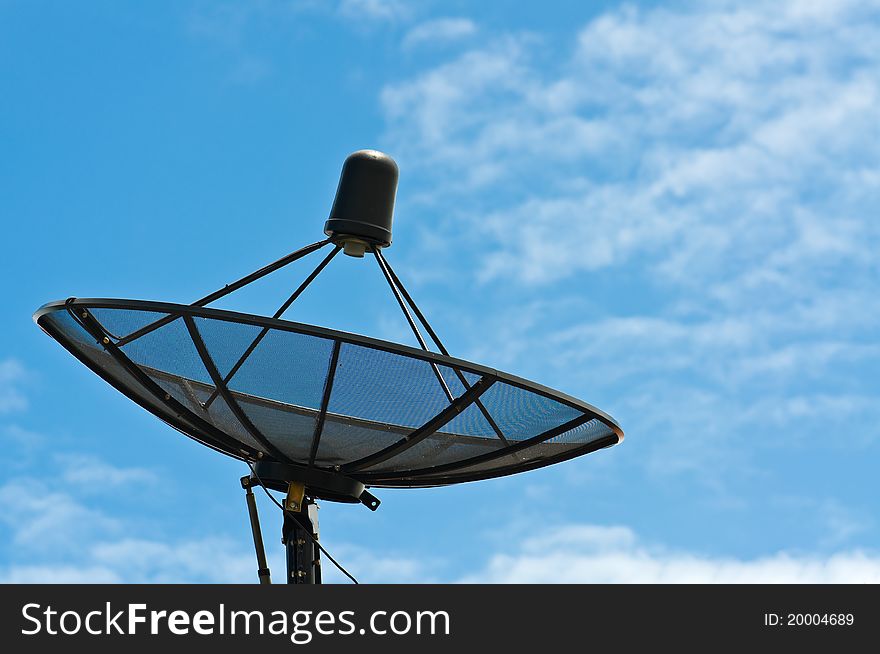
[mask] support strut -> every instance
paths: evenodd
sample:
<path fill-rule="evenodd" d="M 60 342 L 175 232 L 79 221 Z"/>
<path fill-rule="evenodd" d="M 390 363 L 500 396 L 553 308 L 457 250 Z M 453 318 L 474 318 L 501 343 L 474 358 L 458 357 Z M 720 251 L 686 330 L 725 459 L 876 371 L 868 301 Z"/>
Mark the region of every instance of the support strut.
<path fill-rule="evenodd" d="M 380 269 L 385 277 L 388 284 L 420 346 L 426 352 L 430 351 L 406 305 L 400 291 L 394 283 L 389 273 L 385 268 L 385 264 L 377 247 L 373 247 L 372 251 L 376 259 Z M 434 362 L 430 362 L 433 371 L 443 391 L 450 403 L 454 401 L 454 396 L 450 390 L 438 367 Z"/>
<path fill-rule="evenodd" d="M 288 298 L 273 315 L 273 319 L 279 319 L 308 286 L 339 252 L 342 248 L 337 245 L 319 264 L 313 271 Z M 254 350 L 268 333 L 270 331 L 268 327 L 264 327 L 242 354 L 223 379 L 227 385 Z M 203 406 L 206 410 L 211 405 L 220 392 L 216 389 L 205 402 Z"/>
<path fill-rule="evenodd" d="M 255 497 L 252 491 L 252 486 L 250 476 L 245 476 L 240 479 L 242 487 L 246 492 L 246 499 L 254 543 L 258 567 L 258 575 L 260 584 L 271 584 L 271 577 L 267 562 L 261 531 Z"/>
<path fill-rule="evenodd" d="M 412 310 L 434 342 L 441 354 L 449 357 L 449 353 L 391 266 L 378 248 L 373 248 L 374 255 L 386 279 L 403 311 L 423 350 L 429 350 L 405 306 L 401 298 L 405 299 Z M 507 446 L 511 445 L 483 403 L 478 398 L 475 404 L 498 437 Z M 462 372 L 456 368 L 452 368 L 465 390 L 469 390 L 470 385 Z M 441 380 L 448 397 L 452 400 L 447 386 L 441 376 Z M 434 366 L 435 373 L 439 375 L 439 370 Z"/>
<path fill-rule="evenodd" d="M 301 258 L 321 248 L 330 243 L 330 239 L 326 239 L 304 247 L 266 266 L 243 277 L 192 303 L 190 306 L 203 307 Z M 128 343 L 162 327 L 174 321 L 179 315 L 171 314 L 142 327 L 118 339 L 117 346 L 122 347 Z"/>

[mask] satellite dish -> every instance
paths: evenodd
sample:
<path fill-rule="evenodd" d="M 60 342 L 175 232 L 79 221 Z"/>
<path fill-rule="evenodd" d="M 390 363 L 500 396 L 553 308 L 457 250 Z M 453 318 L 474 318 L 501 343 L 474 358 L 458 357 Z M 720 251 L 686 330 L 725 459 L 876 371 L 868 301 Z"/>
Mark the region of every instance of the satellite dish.
<path fill-rule="evenodd" d="M 366 489 L 434 487 L 509 475 L 547 466 L 620 443 L 624 433 L 612 417 L 585 402 L 533 382 L 450 356 L 381 251 L 392 243 L 392 217 L 398 177 L 397 163 L 383 153 L 365 149 L 346 158 L 331 213 L 323 228 L 327 238 L 292 253 L 189 305 L 136 300 L 71 298 L 43 305 L 33 316 L 38 325 L 77 358 L 122 393 L 182 433 L 215 450 L 248 463 L 252 474 L 240 480 L 246 491 L 262 583 L 270 581 L 251 487 L 286 491 L 284 537 L 287 546 L 289 583 L 320 583 L 319 551 L 316 499 L 363 504 L 375 511 L 380 501 Z M 374 258 L 422 349 L 335 330 L 281 319 L 283 314 L 341 250 L 349 256 Z M 270 318 L 211 308 L 207 305 L 325 246 L 331 251 Z M 430 351 L 418 324 L 420 323 L 439 351 Z"/>

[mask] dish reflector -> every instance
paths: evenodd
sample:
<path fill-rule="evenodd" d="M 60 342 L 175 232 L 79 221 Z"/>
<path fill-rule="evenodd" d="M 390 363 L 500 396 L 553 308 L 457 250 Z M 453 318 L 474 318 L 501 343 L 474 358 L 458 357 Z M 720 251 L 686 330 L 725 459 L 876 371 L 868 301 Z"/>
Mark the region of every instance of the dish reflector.
<path fill-rule="evenodd" d="M 202 307 L 130 300 L 77 299 L 47 304 L 34 315 L 39 325 L 67 349 L 128 397 L 187 435 L 233 457 L 253 461 L 273 461 L 378 487 L 428 487 L 495 477 L 541 467 L 612 445 L 622 440 L 622 431 L 612 418 L 592 406 L 561 393 L 505 373 L 454 358 L 362 336 L 298 323 Z M 316 496 L 339 499 L 331 485 L 310 485 Z M 162 325 L 130 341 L 126 337 L 162 319 Z M 265 331 L 255 348 L 239 363 L 256 338 Z M 435 367 L 451 393 L 451 401 L 438 379 Z"/>

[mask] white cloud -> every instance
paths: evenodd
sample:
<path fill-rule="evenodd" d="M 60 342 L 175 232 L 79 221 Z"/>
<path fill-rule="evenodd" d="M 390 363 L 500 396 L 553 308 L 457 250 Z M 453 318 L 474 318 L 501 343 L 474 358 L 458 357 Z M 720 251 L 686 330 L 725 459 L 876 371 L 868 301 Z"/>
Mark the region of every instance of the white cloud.
<path fill-rule="evenodd" d="M 97 543 L 75 557 L 75 563 L 63 562 L 63 555 L 58 562 L 12 564 L 0 569 L 0 583 L 250 583 L 256 580 L 256 561 L 253 553 L 247 551 L 244 539 L 240 543 L 221 538 L 162 542 L 145 539 L 125 539 Z M 274 571 L 280 570 L 281 559 L 272 562 Z"/>
<path fill-rule="evenodd" d="M 144 484 L 156 484 L 160 478 L 152 471 L 136 468 L 119 468 L 92 456 L 65 455 L 53 458 L 60 470 L 49 469 L 56 485 L 30 478 L 10 479 L 0 487 L 2 540 L 14 546 L 4 566 L 0 566 L 0 583 L 256 583 L 256 561 L 246 520 L 241 523 L 241 531 L 233 536 L 222 533 L 200 538 L 151 536 L 131 537 L 132 533 L 145 534 L 143 513 L 117 513 L 107 510 L 106 497 L 93 492 L 117 486 L 120 499 L 130 502 L 135 496 L 141 508 L 145 508 Z M 419 561 L 399 554 L 373 553 L 354 545 L 321 542 L 362 582 L 411 582 L 430 580 L 431 560 Z M 274 538 L 266 539 L 266 550 L 275 583 L 283 582 L 285 572 L 284 551 Z M 329 583 L 351 583 L 328 562 L 324 561 L 325 580 Z M 274 528 L 277 515 L 272 506 L 267 517 Z"/>
<path fill-rule="evenodd" d="M 0 583 L 257 583 L 255 553 L 249 548 L 250 537 L 243 533 L 241 540 L 233 540 L 228 537 L 161 541 L 150 539 L 124 538 L 97 542 L 76 556 L 76 563 L 23 563 L 0 567 Z M 330 545 L 323 543 L 340 562 L 362 583 L 426 583 L 438 580 L 427 571 L 427 563 L 403 556 L 388 556 L 351 545 Z M 283 549 L 267 542 L 267 552 L 273 583 L 283 583 L 286 570 Z M 322 562 L 324 583 L 352 583 L 325 558 Z"/>
<path fill-rule="evenodd" d="M 0 505 L 6 508 L 0 514 L 0 521 L 10 534 L 5 538 L 17 546 L 26 548 L 30 552 L 57 550 L 59 534 L 63 534 L 64 547 L 71 550 L 81 548 L 88 539 L 100 535 L 112 534 L 119 531 L 121 524 L 119 520 L 83 503 L 69 493 L 49 487 L 46 483 L 36 479 L 13 479 L 0 486 Z"/>
<path fill-rule="evenodd" d="M 238 539 L 222 534 L 196 538 L 130 537 L 137 526 L 129 516 L 113 516 L 77 495 L 78 485 L 68 485 L 65 491 L 52 490 L 39 481 L 22 479 L 9 481 L 0 488 L 0 504 L 8 508 L 0 516 L 17 553 L 0 568 L 0 583 L 255 583 L 255 559 L 248 536 L 243 530 Z M 504 538 L 501 551 L 491 556 L 483 568 L 458 581 L 495 583 L 512 582 L 628 583 L 633 582 L 800 582 L 823 583 L 880 582 L 880 557 L 868 551 L 846 550 L 828 556 L 783 552 L 748 560 L 683 552 L 645 543 L 629 527 L 574 524 L 548 529 L 507 552 L 509 540 Z M 323 543 L 362 583 L 420 583 L 446 581 L 453 562 L 433 557 L 413 557 L 405 552 L 373 552 L 355 544 Z M 773 500 L 785 511 L 818 513 L 829 535 L 823 541 L 826 547 L 838 546 L 867 528 L 866 516 L 834 500 L 811 501 L 796 497 Z M 269 561 L 276 584 L 284 575 L 283 550 L 267 541 Z M 348 583 L 327 560 L 324 564 L 325 582 Z M 119 479 L 130 478 L 121 470 Z"/>
<path fill-rule="evenodd" d="M 694 363 L 699 362 L 699 375 L 715 383 L 732 386 L 750 381 L 772 378 L 777 380 L 815 378 L 828 374 L 829 368 L 855 362 L 863 364 L 880 359 L 880 346 L 852 341 L 847 338 L 797 324 L 797 312 L 790 315 L 754 311 L 744 316 L 716 316 L 700 319 L 633 316 L 599 319 L 556 331 L 548 337 L 543 347 L 549 360 L 558 359 L 558 364 L 587 364 L 607 368 L 606 381 L 630 378 L 634 376 L 683 372 L 693 373 Z M 808 336 L 806 340 L 782 341 L 795 334 Z"/>
<path fill-rule="evenodd" d="M 178 583 L 184 580 L 193 583 L 246 583 L 256 579 L 256 559 L 254 554 L 246 549 L 247 541 L 244 537 L 238 542 L 221 537 L 179 541 L 159 542 L 152 540 L 131 538 L 97 544 L 88 555 L 90 559 L 126 583 Z"/>
<path fill-rule="evenodd" d="M 442 562 L 430 556 L 415 558 L 403 553 L 373 551 L 353 544 L 340 543 L 333 546 L 330 550 L 332 555 L 351 573 L 358 579 L 359 583 L 438 583 L 437 574 Z M 322 563 L 323 573 L 327 580 L 333 583 L 348 583 L 348 579 L 327 560 Z"/>
<path fill-rule="evenodd" d="M 186 27 L 192 35 L 210 40 L 231 48 L 237 48 L 242 45 L 247 26 L 253 15 L 260 8 L 258 4 L 251 2 L 238 2 L 234 3 L 213 3 L 209 5 L 200 6 L 188 14 Z"/>
<path fill-rule="evenodd" d="M 140 485 L 157 483 L 158 478 L 155 472 L 144 468 L 114 466 L 94 456 L 77 454 L 64 454 L 55 457 L 61 467 L 60 479 L 69 484 L 74 484 L 80 486 L 99 486 L 103 488 L 124 485 Z"/>
<path fill-rule="evenodd" d="M 405 3 L 398 0 L 342 0 L 339 5 L 338 10 L 342 17 L 353 20 L 367 20 L 379 22 L 394 22 L 407 18 L 411 12 Z"/>
<path fill-rule="evenodd" d="M 647 9 L 626 7 L 608 10 L 579 28 L 569 42 L 536 34 L 500 34 L 417 75 L 387 86 L 381 94 L 390 141 L 421 191 L 417 200 L 431 224 L 433 242 L 456 241 L 455 263 L 438 247 L 419 260 L 463 272 L 472 261 L 477 279 L 499 291 L 516 283 L 519 302 L 510 312 L 487 313 L 477 333 L 497 336 L 473 347 L 474 358 L 499 366 L 512 365 L 595 402 L 618 417 L 651 473 L 700 474 L 706 484 L 721 484 L 727 472 L 752 470 L 756 447 L 742 447 L 742 442 L 773 444 L 823 437 L 822 447 L 834 447 L 827 433 L 847 433 L 849 444 L 863 446 L 880 438 L 878 388 L 871 376 L 880 352 L 875 342 L 880 325 L 880 224 L 874 218 L 880 194 L 880 49 L 880 2 L 803 3 L 686 3 Z"/>
<path fill-rule="evenodd" d="M 99 540 L 74 556 L 75 563 L 67 563 L 62 555 L 58 562 L 19 563 L 0 568 L 0 583 L 257 583 L 255 553 L 249 548 L 250 537 L 242 531 L 242 539 L 234 540 L 227 537 L 160 541 L 155 539 L 129 538 Z M 352 545 L 322 543 L 361 583 L 423 583 L 436 582 L 437 578 L 429 573 L 426 562 L 403 556 L 387 556 Z M 286 570 L 283 549 L 268 542 L 266 547 L 273 583 L 283 583 Z M 324 583 L 352 583 L 325 558 L 322 563 Z"/>
<path fill-rule="evenodd" d="M 27 376 L 27 372 L 21 363 L 14 359 L 6 359 L 0 362 L 0 414 L 27 409 L 27 400 L 20 388 Z"/>
<path fill-rule="evenodd" d="M 247 582 L 255 571 L 254 554 L 248 550 L 247 534 L 237 543 L 222 535 L 203 539 L 169 539 L 131 538 L 125 534 L 143 532 L 143 513 L 108 512 L 106 491 L 111 488 L 122 499 L 138 498 L 138 506 L 145 507 L 144 488 L 160 481 L 155 472 L 143 468 L 115 466 L 95 456 L 69 453 L 47 457 L 43 464 L 44 479 L 25 477 L 7 479 L 0 487 L 0 525 L 3 529 L 3 540 L 13 546 L 5 566 L 0 567 L 0 582 L 33 583 L 102 583 Z"/>
<path fill-rule="evenodd" d="M 521 547 L 512 553 L 494 555 L 484 569 L 461 580 L 470 583 L 880 583 L 880 555 L 856 550 L 822 556 L 782 552 L 752 559 L 710 556 L 672 550 L 643 544 L 630 528 L 583 525 L 570 525 L 549 530 L 541 536 L 524 541 Z"/>
<path fill-rule="evenodd" d="M 138 518 L 108 513 L 94 498 L 88 501 L 83 493 L 93 481 L 100 481 L 103 489 L 108 484 L 126 484 L 132 481 L 153 480 L 153 474 L 146 475 L 135 469 L 117 469 L 97 459 L 83 458 L 75 468 L 92 471 L 84 477 L 68 476 L 73 468 L 64 468 L 55 478 L 63 483 L 60 490 L 35 479 L 13 479 L 0 487 L 0 502 L 5 508 L 0 517 L 6 533 L 3 539 L 15 546 L 14 554 L 0 570 L 0 583 L 104 583 L 247 582 L 255 577 L 255 556 L 248 548 L 246 533 L 239 543 L 221 535 L 202 539 L 178 539 L 132 538 L 125 535 L 139 529 Z M 142 497 L 142 490 L 138 487 L 134 495 Z M 72 458 L 63 465 L 78 463 Z M 100 480 L 93 478 L 90 473 L 100 476 Z"/>
<path fill-rule="evenodd" d="M 488 154 L 490 149 L 502 150 L 507 143 L 503 134 L 506 116 L 510 113 L 518 113 L 517 98 L 523 97 L 532 86 L 529 79 L 533 73 L 527 65 L 527 37 L 507 36 L 489 43 L 486 47 L 469 51 L 454 60 L 427 72 L 408 82 L 384 87 L 381 97 L 396 149 L 411 171 L 417 165 L 446 164 L 466 161 L 468 169 L 455 171 L 458 175 L 467 174 L 472 184 L 485 183 L 494 179 L 500 174 L 499 165 L 503 164 Z M 501 101 L 515 99 L 499 107 Z M 480 141 L 491 141 L 489 145 Z"/>
<path fill-rule="evenodd" d="M 790 515 L 798 514 L 802 515 L 807 514 L 815 516 L 820 524 L 822 533 L 818 543 L 822 548 L 838 547 L 870 529 L 873 521 L 870 515 L 846 505 L 837 500 L 829 498 L 817 500 L 801 496 L 784 496 L 769 499 L 769 503 L 784 512 Z"/>
<path fill-rule="evenodd" d="M 19 447 L 29 450 L 33 450 L 42 446 L 45 442 L 45 435 L 26 429 L 14 424 L 7 425 L 0 426 L 0 434 L 2 434 L 3 438 L 7 439 Z"/>
<path fill-rule="evenodd" d="M 741 275 L 761 256 L 772 269 L 870 257 L 866 240 L 879 236 L 860 212 L 878 195 L 855 182 L 862 172 L 880 170 L 880 156 L 874 147 L 880 122 L 880 54 L 865 45 L 880 38 L 880 27 L 866 19 L 877 13 L 870 5 L 843 5 L 807 16 L 795 4 L 761 3 L 744 9 L 715 3 L 686 9 L 618 10 L 601 15 L 581 30 L 567 64 L 548 74 L 537 56 L 534 37 L 507 36 L 410 80 L 386 88 L 382 95 L 393 139 L 410 163 L 443 170 L 450 176 L 437 192 L 445 196 L 461 177 L 473 188 L 527 181 L 510 199 L 492 196 L 499 208 L 490 218 L 486 234 L 497 247 L 483 272 L 488 277 L 509 274 L 533 283 L 651 256 L 657 271 L 679 281 L 711 268 Z M 827 200 L 803 199 L 818 183 Z"/>
<path fill-rule="evenodd" d="M 425 45 L 436 43 L 447 43 L 453 41 L 458 41 L 473 35 L 477 32 L 477 27 L 472 20 L 465 18 L 440 18 L 421 23 L 408 31 L 403 40 L 402 44 L 404 48 L 410 49 Z"/>
<path fill-rule="evenodd" d="M 781 552 L 751 559 L 697 554 L 644 543 L 629 527 L 574 524 L 545 530 L 540 537 L 526 539 L 513 552 L 492 554 L 484 567 L 456 581 L 467 583 L 880 583 L 880 556 L 869 551 L 850 550 L 824 555 Z M 246 542 L 222 537 L 161 542 L 156 540 L 125 538 L 99 542 L 78 556 L 75 562 L 12 564 L 0 570 L 0 583 L 255 583 L 255 559 Z M 407 556 L 390 556 L 374 553 L 355 545 L 332 545 L 333 553 L 364 583 L 423 583 L 443 581 L 433 570 L 450 567 L 449 561 L 417 560 Z M 279 583 L 285 573 L 281 548 L 268 549 L 274 583 Z M 325 582 L 347 583 L 346 579 L 325 561 Z"/>
<path fill-rule="evenodd" d="M 111 515 L 94 501 L 109 488 L 128 486 L 135 496 L 142 497 L 145 484 L 156 483 L 157 477 L 152 471 L 136 468 L 118 468 L 96 457 L 68 454 L 46 457 L 42 465 L 43 478 L 25 477 L 8 478 L 0 487 L 0 504 L 6 508 L 0 514 L 0 523 L 6 532 L 4 540 L 16 545 L 21 552 L 38 557 L 57 551 L 59 534 L 63 534 L 64 552 L 79 557 L 88 550 L 89 543 L 116 538 L 125 531 L 126 517 Z"/>
<path fill-rule="evenodd" d="M 9 584 L 79 584 L 90 583 L 94 584 L 113 583 L 121 583 L 122 580 L 115 571 L 99 566 L 59 565 L 21 565 L 0 569 L 0 583 Z"/>
<path fill-rule="evenodd" d="M 484 568 L 457 580 L 463 583 L 880 583 L 880 555 L 854 549 L 825 556 L 782 552 L 752 559 L 702 555 L 645 545 L 627 528 L 576 525 L 549 531 L 545 537 L 528 540 L 514 553 L 493 555 Z M 256 583 L 254 555 L 237 542 L 212 539 L 164 543 L 133 539 L 98 545 L 81 564 L 14 565 L 0 571 L 0 583 Z M 399 559 L 377 556 L 362 550 L 363 557 L 350 555 L 355 548 L 340 547 L 335 552 L 362 583 L 425 583 L 443 581 L 426 574 L 423 564 L 407 557 Z M 276 556 L 269 562 L 275 583 L 281 583 L 284 568 L 282 557 Z M 329 564 L 325 564 L 325 582 L 346 584 L 347 580 Z"/>

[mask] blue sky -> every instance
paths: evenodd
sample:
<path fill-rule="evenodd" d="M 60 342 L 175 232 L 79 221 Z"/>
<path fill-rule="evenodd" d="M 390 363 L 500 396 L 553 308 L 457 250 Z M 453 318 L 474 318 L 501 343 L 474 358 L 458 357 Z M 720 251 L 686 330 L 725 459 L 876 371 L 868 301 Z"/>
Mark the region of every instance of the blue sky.
<path fill-rule="evenodd" d="M 401 166 L 394 244 L 386 253 L 454 354 L 554 386 L 612 413 L 628 434 L 623 445 L 560 466 L 510 478 L 435 490 L 380 491 L 380 511 L 323 503 L 321 519 L 325 545 L 363 581 L 880 581 L 880 528 L 878 517 L 880 265 L 880 7 L 876 2 L 540 3 L 265 2 L 0 2 L 0 182 L 5 311 L 0 351 L 0 581 L 255 581 L 255 566 L 239 479 L 245 467 L 185 439 L 111 389 L 35 328 L 29 316 L 41 303 L 74 295 L 188 302 L 320 236 L 345 155 L 366 146 L 390 152 Z M 412 336 L 371 262 L 339 257 L 286 317 L 410 343 Z M 218 305 L 270 315 L 315 262 L 306 260 Z M 275 573 L 281 572 L 278 515 L 261 501 L 263 525 Z"/>

